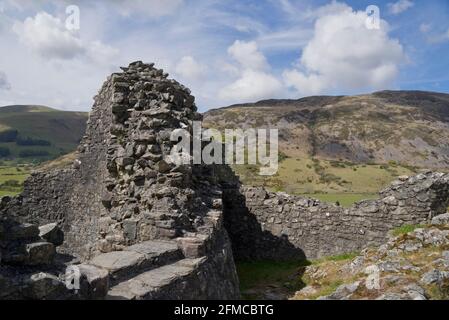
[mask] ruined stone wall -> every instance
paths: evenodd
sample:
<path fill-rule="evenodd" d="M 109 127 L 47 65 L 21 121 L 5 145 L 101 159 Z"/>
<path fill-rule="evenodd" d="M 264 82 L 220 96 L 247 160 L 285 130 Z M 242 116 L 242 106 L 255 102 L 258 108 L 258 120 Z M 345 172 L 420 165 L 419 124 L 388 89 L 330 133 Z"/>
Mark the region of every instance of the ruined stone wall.
<path fill-rule="evenodd" d="M 11 216 L 22 222 L 33 223 L 40 225 L 52 222 L 59 223 L 67 238 L 61 250 L 83 258 L 91 257 L 96 251 L 96 243 L 99 232 L 99 218 L 107 213 L 101 201 L 101 197 L 106 189 L 104 181 L 108 175 L 106 167 L 106 156 L 108 147 L 106 143 L 113 117 L 110 106 L 113 90 L 110 77 L 105 83 L 99 93 L 94 99 L 94 105 L 89 117 L 85 134 L 78 149 L 78 159 L 71 167 L 45 172 L 35 172 L 24 182 L 24 190 L 20 196 L 4 200 L 0 208 L 3 213 Z"/>
<path fill-rule="evenodd" d="M 190 91 L 153 65 L 137 61 L 110 76 L 96 97 L 88 122 L 86 132 L 78 149 L 78 157 L 70 168 L 45 172 L 34 173 L 25 183 L 24 192 L 18 197 L 3 199 L 0 208 L 1 214 L 10 216 L 21 222 L 32 222 L 39 225 L 49 222 L 58 222 L 65 234 L 65 241 L 60 251 L 77 257 L 87 264 L 93 257 L 115 251 L 119 252 L 134 244 L 149 241 L 164 240 L 176 242 L 186 259 L 193 258 L 202 260 L 185 279 L 181 277 L 174 279 L 173 285 L 182 284 L 179 288 L 158 288 L 158 295 L 147 298 L 168 298 L 171 294 L 183 298 L 239 298 L 238 282 L 231 247 L 227 233 L 222 224 L 222 191 L 213 166 L 196 165 L 175 163 L 170 156 L 175 142 L 171 141 L 171 134 L 176 129 L 184 129 L 191 135 L 193 120 L 201 120 Z M 186 286 L 201 289 L 194 292 L 187 291 Z"/>
<path fill-rule="evenodd" d="M 308 258 L 314 258 L 346 252 L 358 251 L 363 248 L 384 243 L 389 231 L 402 225 L 424 223 L 434 216 L 446 212 L 449 196 L 449 174 L 426 172 L 413 177 L 394 182 L 391 186 L 380 193 L 380 199 L 362 201 L 347 209 L 312 199 L 280 193 L 271 193 L 262 188 L 245 187 L 238 190 L 232 189 L 226 190 L 225 203 L 226 224 L 232 240 L 234 253 L 237 259 L 286 259 L 299 258 L 303 255 Z"/>

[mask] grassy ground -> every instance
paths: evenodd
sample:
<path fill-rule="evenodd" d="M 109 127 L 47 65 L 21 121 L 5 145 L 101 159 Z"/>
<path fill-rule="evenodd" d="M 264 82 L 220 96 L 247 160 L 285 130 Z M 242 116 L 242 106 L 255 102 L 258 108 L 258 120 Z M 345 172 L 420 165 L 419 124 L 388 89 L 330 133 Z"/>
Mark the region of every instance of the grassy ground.
<path fill-rule="evenodd" d="M 288 261 L 284 262 L 266 261 L 259 261 L 255 262 L 237 262 L 236 265 L 240 283 L 240 287 L 243 299 L 260 299 L 265 297 L 263 295 L 270 291 L 275 292 L 279 295 L 286 296 L 290 295 L 303 287 L 304 285 L 301 280 L 301 275 L 306 265 L 311 264 L 307 261 Z"/>
<path fill-rule="evenodd" d="M 277 175 L 266 177 L 260 176 L 258 168 L 254 166 L 235 166 L 235 170 L 241 178 L 243 182 L 259 185 L 264 185 L 274 190 L 283 191 L 296 194 L 307 194 L 316 193 L 320 194 L 329 193 L 337 193 L 365 194 L 376 193 L 381 189 L 389 184 L 399 176 L 404 175 L 413 175 L 416 171 L 412 168 L 405 167 L 394 163 L 388 164 L 355 164 L 346 162 L 307 158 L 286 158 L 279 165 L 279 169 Z"/>
<path fill-rule="evenodd" d="M 350 207 L 356 202 L 363 200 L 374 199 L 378 197 L 378 194 L 372 193 L 331 193 L 327 194 L 304 194 L 304 196 L 314 198 L 323 201 L 323 202 L 336 203 L 338 202 L 342 207 Z"/>
<path fill-rule="evenodd" d="M 243 299 L 261 299 L 266 298 L 265 294 L 269 292 L 285 298 L 292 297 L 298 291 L 307 285 L 303 280 L 303 273 L 306 266 L 311 265 L 333 264 L 340 265 L 354 258 L 358 253 L 347 253 L 310 261 L 306 260 L 302 261 L 285 261 L 281 262 L 275 261 L 236 262 L 236 266 L 240 282 L 240 287 Z M 335 281 L 325 286 L 325 290 L 330 291 L 342 283 Z"/>
<path fill-rule="evenodd" d="M 392 163 L 386 164 L 356 164 L 343 161 L 336 161 L 308 158 L 285 158 L 279 165 L 278 173 L 274 176 L 264 177 L 259 175 L 259 168 L 255 166 L 235 165 L 234 169 L 244 184 L 263 185 L 273 191 L 284 191 L 291 194 L 298 194 L 312 197 L 323 201 L 335 203 L 338 201 L 342 206 L 347 207 L 360 200 L 376 198 L 378 192 L 402 175 L 412 175 L 416 174 L 416 169 Z"/>
<path fill-rule="evenodd" d="M 15 195 L 21 192 L 23 187 L 23 183 L 30 173 L 31 167 L 26 165 L 22 166 L 0 166 L 0 196 Z"/>

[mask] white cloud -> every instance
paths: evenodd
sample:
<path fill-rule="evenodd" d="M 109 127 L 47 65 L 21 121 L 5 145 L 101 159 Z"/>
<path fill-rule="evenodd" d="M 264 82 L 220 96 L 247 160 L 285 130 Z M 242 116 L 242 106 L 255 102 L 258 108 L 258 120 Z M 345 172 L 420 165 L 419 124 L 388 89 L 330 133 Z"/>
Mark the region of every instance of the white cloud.
<path fill-rule="evenodd" d="M 255 69 L 259 70 L 267 68 L 268 64 L 264 56 L 258 49 L 257 45 L 255 41 L 247 42 L 236 40 L 228 49 L 228 54 L 238 62 L 242 66 L 246 68 Z"/>
<path fill-rule="evenodd" d="M 396 40 L 389 38 L 387 31 L 388 27 L 387 23 L 382 20 L 380 30 L 371 30 L 365 27 L 367 16 L 365 12 L 355 12 L 348 5 L 344 10 L 326 14 L 317 19 L 313 37 L 303 50 L 298 68 L 284 71 L 284 80 L 287 85 L 294 88 L 302 95 L 317 94 L 332 90 L 348 91 L 358 89 L 379 89 L 385 87 L 394 81 L 398 72 L 398 65 L 406 59 L 401 44 Z"/>
<path fill-rule="evenodd" d="M 11 88 L 11 86 L 9 82 L 5 73 L 1 71 L 0 72 L 0 90 L 10 90 Z"/>
<path fill-rule="evenodd" d="M 282 90 L 282 83 L 274 76 L 267 72 L 269 66 L 264 55 L 259 51 L 256 42 L 246 42 L 237 40 L 228 49 L 228 54 L 239 63 L 239 77 L 232 83 L 222 88 L 219 92 L 219 98 L 228 101 L 233 101 L 244 102 L 262 99 L 271 98 Z"/>
<path fill-rule="evenodd" d="M 219 93 L 219 98 L 226 100 L 234 100 L 242 102 L 271 98 L 281 90 L 282 85 L 278 79 L 268 73 L 247 69 L 242 72 L 241 77 L 234 82 L 222 89 Z"/>
<path fill-rule="evenodd" d="M 76 31 L 70 31 L 65 27 L 65 23 L 58 18 L 51 15 L 46 12 L 38 12 L 35 17 L 27 17 L 24 22 L 16 21 L 13 26 L 13 30 L 18 36 L 21 42 L 41 56 L 49 59 L 53 58 L 65 60 L 73 59 L 79 56 L 87 56 L 95 60 L 112 57 L 117 51 L 111 47 L 101 43 L 100 41 L 82 41 Z"/>
<path fill-rule="evenodd" d="M 199 63 L 191 56 L 183 56 L 177 64 L 175 68 L 175 72 L 180 76 L 187 79 L 192 80 L 197 80 L 201 78 L 205 75 L 206 69 L 206 67 Z"/>
<path fill-rule="evenodd" d="M 390 13 L 396 15 L 401 13 L 405 11 L 414 6 L 414 4 L 412 1 L 408 0 L 400 0 L 394 3 L 388 3 L 387 6 Z"/>
<path fill-rule="evenodd" d="M 84 54 L 86 50 L 81 41 L 74 33 L 66 29 L 64 23 L 59 19 L 45 12 L 39 12 L 34 18 L 30 17 L 26 18 L 24 22 L 16 22 L 13 27 L 14 32 L 18 35 L 22 43 L 23 43 L 44 57 L 66 59 L 71 59 L 78 55 Z"/>

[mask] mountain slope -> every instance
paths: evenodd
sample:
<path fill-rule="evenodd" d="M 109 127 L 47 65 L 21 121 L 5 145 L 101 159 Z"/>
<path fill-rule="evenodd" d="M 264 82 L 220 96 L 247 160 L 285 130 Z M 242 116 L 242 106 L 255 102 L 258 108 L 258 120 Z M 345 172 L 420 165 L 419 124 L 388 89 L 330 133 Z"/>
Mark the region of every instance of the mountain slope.
<path fill-rule="evenodd" d="M 392 161 L 411 166 L 437 168 L 448 168 L 449 161 L 449 94 L 415 91 L 383 91 L 371 94 L 355 96 L 339 96 L 335 97 L 325 96 L 310 97 L 297 100 L 266 100 L 251 104 L 243 104 L 207 111 L 204 116 L 204 122 L 206 127 L 225 128 L 271 127 L 279 128 L 280 150 L 289 157 L 313 157 L 330 160 L 344 160 L 356 163 L 386 163 Z"/>
<path fill-rule="evenodd" d="M 22 105 L 0 107 L 0 149 L 5 150 L 1 156 L 1 160 L 21 160 L 25 161 L 36 160 L 43 160 L 51 158 L 73 151 L 77 146 L 81 137 L 84 133 L 87 119 L 87 113 L 81 112 L 71 112 L 58 110 L 42 106 Z"/>
<path fill-rule="evenodd" d="M 272 190 L 292 193 L 309 194 L 324 201 L 338 202 L 343 205 L 349 205 L 356 201 L 369 197 L 402 175 L 412 175 L 420 168 L 431 168 L 445 171 L 449 169 L 449 94 L 414 91 L 383 91 L 370 94 L 355 96 L 322 96 L 308 97 L 296 100 L 267 100 L 249 104 L 241 104 L 208 111 L 204 115 L 204 126 L 222 130 L 226 128 L 277 128 L 279 132 L 279 146 L 282 160 L 277 174 L 269 177 L 259 176 L 257 166 L 233 166 L 236 172 L 244 183 L 254 185 L 262 185 Z"/>

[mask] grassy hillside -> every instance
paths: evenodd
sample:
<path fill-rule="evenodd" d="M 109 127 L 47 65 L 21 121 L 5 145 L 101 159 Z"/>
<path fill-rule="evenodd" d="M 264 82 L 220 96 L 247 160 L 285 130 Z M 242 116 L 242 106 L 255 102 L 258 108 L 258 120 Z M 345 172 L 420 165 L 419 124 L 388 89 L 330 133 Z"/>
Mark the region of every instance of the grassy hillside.
<path fill-rule="evenodd" d="M 87 117 L 87 113 L 62 111 L 42 106 L 16 106 L 6 106 L 0 108 L 0 160 L 6 163 L 21 163 L 40 162 L 45 160 L 52 159 L 72 151 L 76 148 L 85 130 Z"/>

